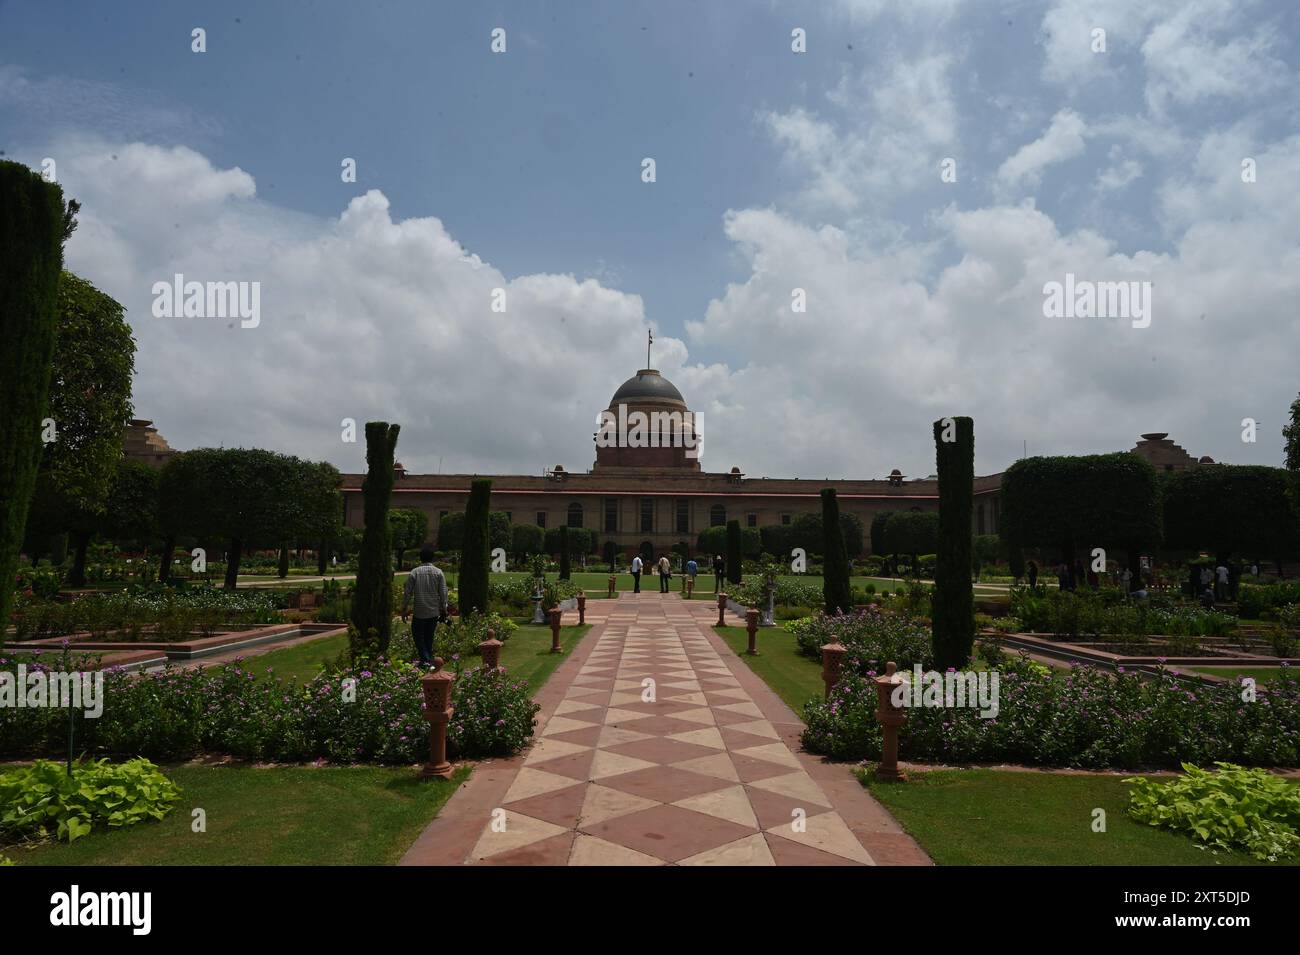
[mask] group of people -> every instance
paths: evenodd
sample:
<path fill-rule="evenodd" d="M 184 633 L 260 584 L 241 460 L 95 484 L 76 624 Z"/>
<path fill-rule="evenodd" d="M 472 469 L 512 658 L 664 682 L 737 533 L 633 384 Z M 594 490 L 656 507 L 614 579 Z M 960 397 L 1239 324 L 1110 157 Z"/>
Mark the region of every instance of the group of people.
<path fill-rule="evenodd" d="M 1214 568 L 1207 566 L 1192 570 L 1191 585 L 1194 593 L 1205 608 L 1213 608 L 1217 602 L 1236 600 L 1241 569 L 1221 559 Z M 1085 580 L 1093 591 L 1100 588 L 1100 575 L 1090 568 L 1085 572 L 1082 562 L 1077 562 L 1072 569 L 1066 562 L 1061 562 L 1055 568 L 1059 588 L 1063 591 L 1076 591 L 1079 580 Z M 1115 574 L 1115 582 L 1122 585 L 1126 593 L 1138 600 L 1148 597 L 1150 584 L 1145 572 L 1135 576 L 1129 568 Z M 1036 587 L 1040 571 L 1037 563 L 1030 559 L 1026 566 L 1026 575 L 1031 589 Z M 1259 564 L 1251 564 L 1247 572 L 1254 576 L 1259 576 Z"/>
<path fill-rule="evenodd" d="M 668 555 L 661 555 L 654 567 L 660 578 L 660 593 L 668 593 L 672 572 L 672 565 Z M 641 577 L 646 567 L 646 562 L 637 554 L 631 562 L 630 571 L 633 578 L 634 593 L 640 593 Z M 715 576 L 715 593 L 721 591 L 726 571 L 725 562 L 720 554 L 715 554 L 712 560 L 712 566 Z M 694 558 L 689 558 L 684 565 L 684 571 L 693 588 L 699 572 L 699 565 Z"/>

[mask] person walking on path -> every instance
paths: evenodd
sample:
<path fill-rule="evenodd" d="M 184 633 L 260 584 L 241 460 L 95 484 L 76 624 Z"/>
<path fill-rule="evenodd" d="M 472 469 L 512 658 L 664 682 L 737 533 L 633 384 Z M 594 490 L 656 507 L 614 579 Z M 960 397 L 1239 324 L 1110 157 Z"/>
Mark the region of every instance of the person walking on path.
<path fill-rule="evenodd" d="M 1029 560 L 1027 567 L 1027 572 L 1029 584 L 1031 591 L 1036 588 L 1039 572 L 1039 568 L 1035 561 Z"/>
<path fill-rule="evenodd" d="M 698 574 L 698 563 L 692 558 L 687 561 L 685 569 L 690 585 L 690 589 L 693 590 Z"/>
<path fill-rule="evenodd" d="M 667 555 L 662 555 L 658 562 L 658 566 L 660 581 L 660 593 L 669 593 L 669 586 L 671 578 L 671 565 Z"/>
<path fill-rule="evenodd" d="M 640 593 L 640 582 L 643 565 L 642 559 L 639 554 L 634 556 L 631 565 L 631 572 L 634 582 L 634 593 Z"/>
<path fill-rule="evenodd" d="M 1224 562 L 1219 562 L 1215 570 L 1215 593 L 1216 601 L 1221 602 L 1227 599 L 1227 595 L 1229 583 L 1229 571 Z"/>
<path fill-rule="evenodd" d="M 433 564 L 435 548 L 427 544 L 420 551 L 421 564 L 410 572 L 405 583 L 400 619 L 405 623 L 412 608 L 415 615 L 411 621 L 412 634 L 422 668 L 433 667 L 433 643 L 437 623 L 448 615 L 448 590 L 443 572 Z"/>
<path fill-rule="evenodd" d="M 719 554 L 715 554 L 713 561 L 713 568 L 715 575 L 715 593 L 721 592 L 726 569 L 723 557 Z"/>

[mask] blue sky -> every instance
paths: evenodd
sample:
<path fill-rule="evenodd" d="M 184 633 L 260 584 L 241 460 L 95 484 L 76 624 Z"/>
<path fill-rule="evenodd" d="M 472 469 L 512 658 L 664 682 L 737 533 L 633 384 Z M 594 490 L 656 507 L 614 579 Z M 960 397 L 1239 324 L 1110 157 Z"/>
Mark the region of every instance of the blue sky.
<path fill-rule="evenodd" d="M 840 0 L 820 3 L 176 4 L 0 5 L 0 149 L 26 163 L 60 158 L 60 181 L 87 206 L 68 263 L 128 305 L 140 344 L 136 407 L 178 445 L 257 443 L 359 466 L 357 449 L 336 447 L 339 415 L 382 416 L 409 423 L 409 466 L 532 471 L 558 454 L 572 467 L 589 465 L 588 420 L 643 359 L 644 327 L 657 328 L 659 363 L 715 426 L 712 447 L 748 472 L 819 477 L 929 472 L 928 421 L 944 413 L 975 413 L 982 471 L 1002 470 L 1027 442 L 1032 453 L 1128 448 L 1141 430 L 1169 430 L 1195 454 L 1277 463 L 1281 415 L 1299 386 L 1275 346 L 1294 335 L 1295 190 L 1297 7 L 1286 2 L 1000 2 Z M 271 316 L 241 337 L 150 321 L 148 287 L 175 269 L 263 281 Z M 1063 273 L 1153 281 L 1159 309 L 1150 329 L 1050 325 L 1041 313 L 1041 283 Z M 473 282 L 492 278 L 519 302 L 507 324 L 483 312 Z M 1236 188 L 1241 157 L 1267 157 L 1253 191 Z M 247 384 L 226 414 L 211 399 L 230 373 Z M 1241 444 L 1240 420 L 1261 420 L 1260 445 Z M 791 288 L 808 290 L 809 315 L 789 314 Z M 342 158 L 358 160 L 358 182 L 340 182 Z M 207 53 L 190 52 L 190 30 L 207 29 Z M 792 28 L 806 29 L 808 53 L 791 53 Z M 489 52 L 493 28 L 507 30 L 507 53 Z M 655 158 L 658 182 L 640 182 L 640 161 Z M 494 369 L 464 378 L 467 353 Z M 956 159 L 957 182 L 939 180 L 943 158 Z M 1105 52 L 1090 50 L 1095 26 L 1107 29 Z"/>

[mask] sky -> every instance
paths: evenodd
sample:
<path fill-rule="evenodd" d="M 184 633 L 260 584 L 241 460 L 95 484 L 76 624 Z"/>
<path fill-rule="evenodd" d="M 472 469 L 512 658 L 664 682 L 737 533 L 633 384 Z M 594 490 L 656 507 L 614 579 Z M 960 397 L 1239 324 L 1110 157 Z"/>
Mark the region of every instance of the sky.
<path fill-rule="evenodd" d="M 364 440 L 348 442 L 344 419 L 401 423 L 398 457 L 411 472 L 505 474 L 591 467 L 596 416 L 620 383 L 645 364 L 646 330 L 655 332 L 653 360 L 700 416 L 705 469 L 815 479 L 934 473 L 933 420 L 962 413 L 975 419 L 977 474 L 1001 471 L 1022 455 L 1123 451 L 1144 432 L 1165 431 L 1191 453 L 1234 463 L 1281 464 L 1283 419 L 1298 390 L 1300 268 L 1300 4 L 1254 0 L 819 0 L 812 2 L 229 3 L 169 2 L 26 4 L 0 1 L 0 151 L 52 176 L 83 206 L 65 264 L 125 305 L 138 345 L 133 403 L 175 447 L 263 447 L 364 470 Z M 155 282 L 256 282 L 258 322 L 158 314 Z M 1068 279 L 1088 283 L 1132 283 L 1147 315 L 1047 315 L 1045 288 Z"/>

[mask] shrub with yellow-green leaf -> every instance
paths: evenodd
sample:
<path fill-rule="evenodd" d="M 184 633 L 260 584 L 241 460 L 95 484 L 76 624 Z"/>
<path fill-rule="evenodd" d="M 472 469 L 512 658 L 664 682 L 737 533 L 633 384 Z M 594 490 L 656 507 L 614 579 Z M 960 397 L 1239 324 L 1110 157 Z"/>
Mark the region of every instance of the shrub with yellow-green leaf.
<path fill-rule="evenodd" d="M 71 842 L 89 833 L 100 822 L 111 828 L 127 827 L 151 819 L 164 819 L 180 796 L 180 789 L 147 759 L 139 758 L 113 765 L 106 759 L 76 764 L 70 777 L 63 765 L 44 760 L 0 775 L 0 843 L 53 838 Z"/>

